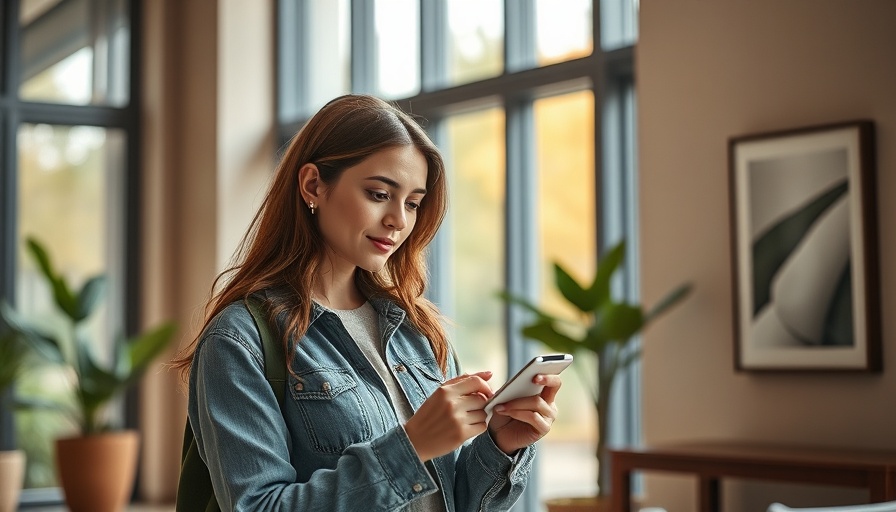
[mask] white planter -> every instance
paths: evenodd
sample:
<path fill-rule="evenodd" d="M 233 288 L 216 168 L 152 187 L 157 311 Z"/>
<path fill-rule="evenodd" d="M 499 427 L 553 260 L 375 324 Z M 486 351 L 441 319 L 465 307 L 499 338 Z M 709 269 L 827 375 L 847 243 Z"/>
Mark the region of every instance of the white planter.
<path fill-rule="evenodd" d="M 24 479 L 25 463 L 25 455 L 23 451 L 19 450 L 12 451 L 0 451 L 0 512 L 14 512 L 17 508 L 18 502 Z"/>

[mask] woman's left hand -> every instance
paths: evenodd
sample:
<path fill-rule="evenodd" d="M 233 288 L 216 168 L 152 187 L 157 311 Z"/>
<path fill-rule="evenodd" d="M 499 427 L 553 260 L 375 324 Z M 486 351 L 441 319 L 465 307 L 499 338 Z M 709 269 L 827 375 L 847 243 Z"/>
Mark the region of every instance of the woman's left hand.
<path fill-rule="evenodd" d="M 505 453 L 509 455 L 536 442 L 548 433 L 557 416 L 557 408 L 555 404 L 555 398 L 562 382 L 559 375 L 536 375 L 533 382 L 546 386 L 539 395 L 511 400 L 494 408 L 492 417 L 488 425 L 488 429 L 496 445 Z"/>

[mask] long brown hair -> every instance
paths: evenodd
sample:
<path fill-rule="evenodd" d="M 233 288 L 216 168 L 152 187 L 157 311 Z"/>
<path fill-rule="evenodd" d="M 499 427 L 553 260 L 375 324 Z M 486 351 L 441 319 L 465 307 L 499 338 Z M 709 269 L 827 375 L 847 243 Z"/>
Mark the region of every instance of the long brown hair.
<path fill-rule="evenodd" d="M 325 256 L 325 242 L 300 193 L 299 168 L 308 163 L 316 164 L 324 184 L 333 186 L 344 170 L 357 164 L 377 151 L 398 146 L 414 145 L 424 156 L 428 166 L 425 201 L 421 202 L 413 231 L 378 273 L 356 270 L 356 281 L 364 294 L 388 298 L 404 309 L 411 325 L 427 338 L 440 367 L 445 373 L 449 355 L 448 340 L 437 308 L 423 296 L 426 285 L 425 249 L 434 237 L 447 211 L 447 189 L 444 165 L 440 152 L 414 118 L 392 105 L 370 95 L 345 95 L 332 100 L 308 121 L 289 143 L 264 200 L 235 253 L 233 265 L 217 276 L 213 284 L 213 294 L 206 305 L 204 327 L 228 305 L 261 290 L 278 290 L 276 300 L 268 299 L 269 323 L 281 338 L 287 362 L 294 356 L 295 346 L 290 340 L 299 340 L 310 326 L 311 294 Z M 187 379 L 201 331 L 170 363 Z M 281 333 L 273 319 L 286 312 L 286 327 Z"/>

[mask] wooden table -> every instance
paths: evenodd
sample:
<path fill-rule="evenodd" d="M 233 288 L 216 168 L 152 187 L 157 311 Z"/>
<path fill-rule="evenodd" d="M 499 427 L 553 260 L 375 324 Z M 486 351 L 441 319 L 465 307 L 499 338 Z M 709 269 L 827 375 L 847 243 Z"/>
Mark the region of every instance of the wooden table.
<path fill-rule="evenodd" d="M 695 442 L 628 449 L 611 450 L 612 487 L 611 492 L 611 512 L 631 512 L 631 476 L 634 471 L 665 471 L 690 473 L 698 476 L 699 512 L 720 512 L 721 491 L 720 480 L 724 477 L 816 484 L 843 487 L 864 488 L 869 491 L 869 503 L 896 500 L 896 451 L 819 448 L 766 444 L 731 442 Z"/>

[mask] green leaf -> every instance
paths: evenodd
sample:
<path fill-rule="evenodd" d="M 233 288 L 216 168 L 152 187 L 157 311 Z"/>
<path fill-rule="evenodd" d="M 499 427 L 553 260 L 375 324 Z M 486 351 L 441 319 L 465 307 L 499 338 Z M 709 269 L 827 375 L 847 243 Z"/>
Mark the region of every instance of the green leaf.
<path fill-rule="evenodd" d="M 540 320 L 553 321 L 558 321 L 558 319 L 542 310 L 523 297 L 511 294 L 505 291 L 497 292 L 497 296 L 501 298 L 508 303 L 518 305 L 530 312 L 535 314 Z"/>
<path fill-rule="evenodd" d="M 564 334 L 557 331 L 552 322 L 540 320 L 535 323 L 523 327 L 521 334 L 525 337 L 537 340 L 555 352 L 575 354 L 583 347 L 582 344 Z"/>
<path fill-rule="evenodd" d="M 651 308 L 645 316 L 645 324 L 649 323 L 672 306 L 684 299 L 690 292 L 692 288 L 692 284 L 686 283 L 679 286 L 670 292 L 655 305 Z"/>
<path fill-rule="evenodd" d="M 44 358 L 55 363 L 65 363 L 63 348 L 57 340 L 34 327 L 30 325 L 14 310 L 4 300 L 0 305 L 0 315 L 11 329 L 20 335 L 22 340 L 24 340 L 33 350 Z"/>
<path fill-rule="evenodd" d="M 57 305 L 68 318 L 68 332 L 72 335 L 59 338 L 49 336 L 24 320 L 7 304 L 0 304 L 0 311 L 11 329 L 22 336 L 42 357 L 65 364 L 74 376 L 74 403 L 78 410 L 70 411 L 79 423 L 83 434 L 92 434 L 110 426 L 101 423 L 101 414 L 110 401 L 122 392 L 148 368 L 153 359 L 162 352 L 172 339 L 175 329 L 174 323 L 168 323 L 131 339 L 117 338 L 113 346 L 114 361 L 107 365 L 93 356 L 94 347 L 98 346 L 97 341 L 90 338 L 91 333 L 83 324 L 95 311 L 104 298 L 108 279 L 100 274 L 87 280 L 75 296 L 61 276 L 57 275 L 47 251 L 36 239 L 28 238 L 28 247 L 47 283 L 52 288 Z"/>
<path fill-rule="evenodd" d="M 56 280 L 56 276 L 51 264 L 49 256 L 43 245 L 34 238 L 28 237 L 26 241 L 27 247 L 38 266 L 48 281 L 52 282 Z"/>
<path fill-rule="evenodd" d="M 587 350 L 593 352 L 599 356 L 607 345 L 612 340 L 606 336 L 606 334 L 601 325 L 593 324 L 588 328 L 584 337 L 581 343 Z"/>
<path fill-rule="evenodd" d="M 23 368 L 28 349 L 17 333 L 10 331 L 0 336 L 0 400 L 4 392 L 14 384 Z"/>
<path fill-rule="evenodd" d="M 57 275 L 53 267 L 48 254 L 44 247 L 35 238 L 29 237 L 27 240 L 27 245 L 32 255 L 42 272 L 53 289 L 54 299 L 58 307 L 71 319 L 76 320 L 78 315 L 78 303 L 77 299 L 71 291 L 66 282 L 61 276 Z"/>
<path fill-rule="evenodd" d="M 588 290 L 588 294 L 593 305 L 590 309 L 594 309 L 600 305 L 610 301 L 611 295 L 610 287 L 612 278 L 624 259 L 626 248 L 625 240 L 621 240 L 617 245 L 612 247 L 599 259 L 594 280 Z"/>
<path fill-rule="evenodd" d="M 594 330 L 600 333 L 601 337 L 606 340 L 620 342 L 625 342 L 642 328 L 644 324 L 644 317 L 640 307 L 622 303 L 610 303 L 601 308 L 595 316 Z M 603 347 L 591 346 L 591 350 L 598 350 Z"/>
<path fill-rule="evenodd" d="M 176 330 L 176 324 L 172 322 L 168 322 L 157 327 L 131 340 L 127 344 L 130 358 L 131 374 L 128 380 L 133 381 L 139 378 L 152 362 L 156 358 L 167 348 L 171 341 Z"/>
<path fill-rule="evenodd" d="M 87 351 L 81 351 L 80 370 L 77 393 L 82 415 L 82 429 L 85 434 L 90 434 L 101 430 L 99 415 L 105 405 L 126 387 L 126 383 L 116 375 L 100 367 L 93 359 Z"/>
<path fill-rule="evenodd" d="M 558 289 L 564 297 L 568 301 L 582 312 L 587 312 L 593 309 L 596 304 L 593 304 L 589 295 L 585 288 L 580 285 L 559 263 L 554 263 L 555 281 Z"/>
<path fill-rule="evenodd" d="M 78 294 L 77 301 L 76 314 L 72 319 L 76 321 L 80 321 L 85 319 L 90 316 L 105 295 L 107 281 L 106 276 L 102 275 L 98 275 L 91 278 L 86 282 Z"/>
<path fill-rule="evenodd" d="M 101 367 L 89 356 L 81 361 L 80 387 L 79 392 L 86 400 L 86 404 L 96 407 L 112 399 L 119 391 L 123 391 L 124 383 L 118 376 Z"/>

